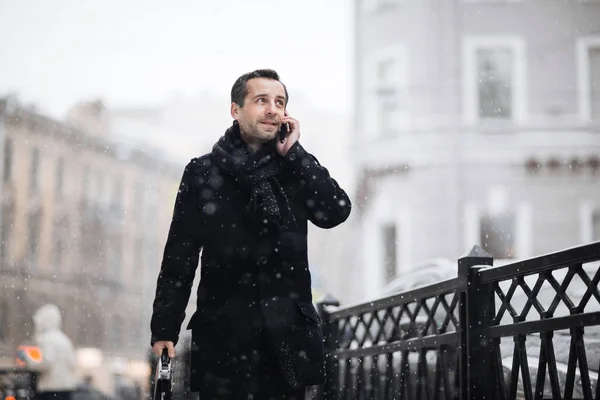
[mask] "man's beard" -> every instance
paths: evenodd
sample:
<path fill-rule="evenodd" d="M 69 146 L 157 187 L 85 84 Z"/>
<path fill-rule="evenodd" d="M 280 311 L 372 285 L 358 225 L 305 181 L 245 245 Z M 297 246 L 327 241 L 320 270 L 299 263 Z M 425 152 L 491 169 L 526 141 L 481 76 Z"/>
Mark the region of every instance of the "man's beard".
<path fill-rule="evenodd" d="M 256 122 L 258 123 L 253 124 L 246 128 L 247 127 L 240 126 L 241 131 L 243 135 L 249 136 L 255 139 L 259 140 L 263 142 L 267 142 L 273 140 L 276 136 L 276 132 L 272 133 L 263 131 L 260 126 L 261 122 Z"/>

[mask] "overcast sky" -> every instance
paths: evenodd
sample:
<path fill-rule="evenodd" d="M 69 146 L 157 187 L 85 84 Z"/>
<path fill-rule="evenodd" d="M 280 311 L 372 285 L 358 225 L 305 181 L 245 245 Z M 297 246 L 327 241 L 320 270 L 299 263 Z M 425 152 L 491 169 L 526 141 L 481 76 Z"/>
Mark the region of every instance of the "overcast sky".
<path fill-rule="evenodd" d="M 101 97 L 111 107 L 160 102 L 175 93 L 191 96 L 201 90 L 209 90 L 227 97 L 233 81 L 244 72 L 265 67 L 277 69 L 292 94 L 301 92 L 316 106 L 348 113 L 351 103 L 352 0 L 128 0 L 0 0 L 0 96 L 15 92 L 23 103 L 35 103 L 41 110 L 59 118 L 75 101 Z"/>

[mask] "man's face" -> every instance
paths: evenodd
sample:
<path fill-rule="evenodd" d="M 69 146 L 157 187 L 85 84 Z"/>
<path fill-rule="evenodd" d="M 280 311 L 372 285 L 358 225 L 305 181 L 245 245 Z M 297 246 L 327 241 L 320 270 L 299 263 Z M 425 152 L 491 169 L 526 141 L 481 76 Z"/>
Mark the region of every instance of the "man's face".
<path fill-rule="evenodd" d="M 264 78 L 255 78 L 249 80 L 247 83 L 248 92 L 245 98 L 243 108 L 233 102 L 231 111 L 232 117 L 237 120 L 246 139 L 261 142 L 267 142 L 276 138 L 281 125 L 281 120 L 284 116 L 285 108 L 285 92 L 282 84 L 276 80 Z"/>

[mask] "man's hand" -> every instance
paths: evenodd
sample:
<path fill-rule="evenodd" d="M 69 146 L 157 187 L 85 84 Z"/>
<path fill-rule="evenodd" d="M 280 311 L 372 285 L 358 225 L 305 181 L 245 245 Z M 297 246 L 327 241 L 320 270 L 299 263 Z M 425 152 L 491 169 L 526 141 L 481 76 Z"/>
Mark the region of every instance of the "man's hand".
<path fill-rule="evenodd" d="M 175 352 L 174 343 L 171 341 L 158 341 L 154 343 L 153 348 L 153 352 L 159 357 L 161 357 L 163 349 L 166 348 L 168 349 L 168 354 L 170 358 L 174 358 L 176 353 Z"/>
<path fill-rule="evenodd" d="M 282 124 L 287 123 L 289 124 L 289 131 L 287 136 L 283 143 L 277 140 L 277 151 L 281 156 L 285 156 L 294 143 L 298 141 L 300 137 L 300 130 L 299 121 L 291 117 L 287 114 L 281 119 Z"/>

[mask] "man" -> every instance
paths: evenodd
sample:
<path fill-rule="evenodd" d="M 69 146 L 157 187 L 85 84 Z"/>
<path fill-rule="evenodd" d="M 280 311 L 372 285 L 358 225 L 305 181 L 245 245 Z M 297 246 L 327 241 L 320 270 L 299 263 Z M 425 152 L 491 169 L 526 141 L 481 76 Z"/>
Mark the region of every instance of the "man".
<path fill-rule="evenodd" d="M 153 350 L 158 356 L 165 347 L 173 357 L 200 254 L 202 248 L 201 275 L 197 296 L 197 308 L 187 328 L 192 330 L 191 390 L 200 392 L 200 399 L 303 399 L 306 386 L 322 384 L 324 356 L 320 320 L 312 304 L 311 283 L 307 253 L 307 221 L 321 228 L 333 228 L 348 219 L 352 207 L 348 197 L 324 167 L 300 145 L 300 123 L 285 111 L 290 96 L 274 70 L 256 70 L 237 79 L 231 90 L 231 115 L 235 121 L 214 146 L 211 153 L 192 160 L 185 168 L 177 197 L 158 281 L 151 325 Z M 284 140 L 278 137 L 284 123 L 288 129 Z"/>

